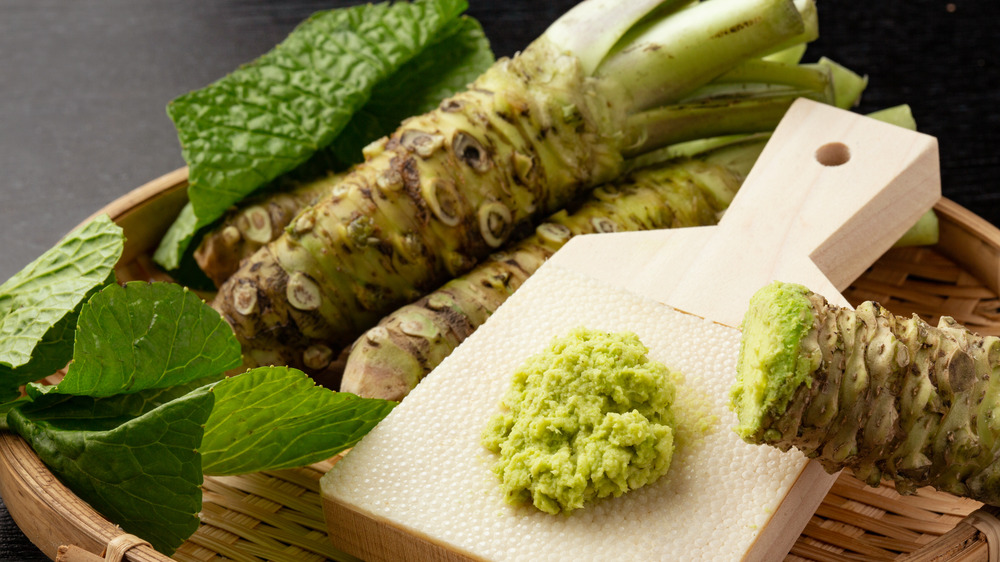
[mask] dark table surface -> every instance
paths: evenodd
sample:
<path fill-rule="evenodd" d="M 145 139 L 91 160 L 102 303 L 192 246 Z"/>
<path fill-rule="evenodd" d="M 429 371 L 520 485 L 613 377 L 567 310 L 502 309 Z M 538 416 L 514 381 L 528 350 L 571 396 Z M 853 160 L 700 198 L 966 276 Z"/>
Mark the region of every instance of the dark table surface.
<path fill-rule="evenodd" d="M 298 22 L 316 10 L 358 2 L 254 0 L 7 0 L 0 5 L 0 239 L 0 280 L 7 279 L 98 208 L 145 182 L 184 165 L 175 134 L 163 108 L 170 99 L 211 82 L 239 64 L 260 55 L 282 39 Z M 863 3 L 820 1 L 821 37 L 805 55 L 808 62 L 824 54 L 871 78 L 860 111 L 867 111 L 907 102 L 911 105 L 921 130 L 939 138 L 944 195 L 1000 226 L 1000 112 L 993 106 L 1000 101 L 1000 34 L 994 26 L 1000 11 L 995 0 L 881 0 Z M 575 1 L 473 0 L 469 12 L 481 21 L 498 55 L 509 55 L 525 45 Z M 0 502 L 0 560 L 47 560 L 19 531 Z"/>

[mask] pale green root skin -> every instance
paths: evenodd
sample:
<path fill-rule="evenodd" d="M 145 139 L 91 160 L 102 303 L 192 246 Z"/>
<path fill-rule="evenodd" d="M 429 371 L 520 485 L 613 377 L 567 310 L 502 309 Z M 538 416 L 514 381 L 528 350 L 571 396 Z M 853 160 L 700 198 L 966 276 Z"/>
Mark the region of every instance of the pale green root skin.
<path fill-rule="evenodd" d="M 926 211 L 918 220 L 894 245 L 894 247 L 920 246 L 937 244 L 940 234 L 939 221 L 937 216 L 933 209 Z"/>
<path fill-rule="evenodd" d="M 865 302 L 855 310 L 832 306 L 816 294 L 805 294 L 815 318 L 807 334 L 799 339 L 800 361 L 818 351 L 822 357 L 808 377 L 791 390 L 791 397 L 782 409 L 755 408 L 751 401 L 733 400 L 741 425 L 755 429 L 740 433 L 748 442 L 769 444 L 784 450 L 795 448 L 820 461 L 829 472 L 849 467 L 859 479 L 876 486 L 884 478 L 891 479 L 904 494 L 929 485 L 947 492 L 995 505 L 1000 502 L 1000 376 L 992 376 L 1000 366 L 1000 338 L 975 334 L 945 316 L 935 328 L 917 317 L 897 317 L 874 302 Z M 787 377 L 787 370 L 763 370 L 751 376 L 777 387 L 795 384 L 769 380 Z M 743 327 L 750 332 L 768 330 L 767 325 L 753 325 L 748 317 Z"/>
<path fill-rule="evenodd" d="M 528 503 L 547 513 L 570 513 L 599 498 L 616 497 L 656 480 L 668 471 L 674 451 L 676 424 L 672 409 L 680 376 L 645 356 L 648 351 L 634 333 L 614 334 L 581 328 L 554 339 L 547 350 L 528 359 L 513 375 L 511 386 L 503 400 L 503 411 L 492 418 L 482 435 L 483 446 L 500 455 L 494 467 L 507 501 L 516 505 Z"/>
<path fill-rule="evenodd" d="M 250 198 L 237 209 L 228 213 L 202 239 L 194 253 L 194 257 L 199 267 L 218 287 L 236 271 L 243 260 L 249 257 L 265 244 L 278 238 L 296 215 L 303 209 L 315 203 L 343 178 L 343 174 L 330 174 L 324 177 L 301 184 L 289 189 Z"/>
<path fill-rule="evenodd" d="M 601 232 L 645 230 L 715 224 L 741 184 L 743 176 L 729 168 L 696 160 L 684 160 L 637 171 L 593 191 L 583 203 L 553 215 L 537 228 L 535 234 L 492 256 L 467 274 L 449 282 L 434 292 L 388 315 L 355 342 L 347 358 L 340 389 L 363 396 L 400 400 L 479 326 L 547 259 L 573 236 Z"/>

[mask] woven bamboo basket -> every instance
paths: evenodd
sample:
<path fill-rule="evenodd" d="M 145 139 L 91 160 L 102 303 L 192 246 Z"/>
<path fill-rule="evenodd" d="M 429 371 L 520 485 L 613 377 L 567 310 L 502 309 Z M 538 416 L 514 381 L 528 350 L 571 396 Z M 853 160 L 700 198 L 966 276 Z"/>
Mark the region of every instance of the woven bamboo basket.
<path fill-rule="evenodd" d="M 793 561 L 889 560 L 987 560 L 990 534 L 972 523 L 990 515 L 979 503 L 926 488 L 911 496 L 900 496 L 889 482 L 872 488 L 843 472 L 786 558 Z M 282 560 L 295 561 L 354 560 L 335 549 L 327 538 L 318 481 L 336 459 L 307 467 L 233 477 L 205 477 L 201 528 L 169 558 L 141 544 L 126 550 L 123 559 L 141 562 L 185 561 L 189 562 Z M 898 314 L 916 313 L 935 324 L 940 315 L 948 315 L 983 334 L 1000 334 L 1000 230 L 948 199 L 935 206 L 941 222 L 941 241 L 933 247 L 891 249 L 844 293 L 853 304 L 872 298 Z M 17 524 L 44 553 L 56 559 L 62 545 L 65 559 L 94 560 L 123 531 L 103 518 L 54 478 L 24 441 L 11 433 L 0 432 L 0 494 Z M 146 184 L 102 209 L 124 228 L 128 241 L 117 271 L 120 280 L 166 279 L 152 264 L 149 253 L 186 201 L 187 170 L 181 169 Z"/>

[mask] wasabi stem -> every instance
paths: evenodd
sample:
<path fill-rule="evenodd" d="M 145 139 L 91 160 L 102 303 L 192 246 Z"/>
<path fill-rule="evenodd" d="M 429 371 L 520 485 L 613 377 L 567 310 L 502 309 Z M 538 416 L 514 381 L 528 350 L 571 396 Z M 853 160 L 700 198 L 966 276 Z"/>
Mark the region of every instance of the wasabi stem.
<path fill-rule="evenodd" d="M 756 92 L 751 96 L 721 97 L 697 101 L 690 104 L 679 104 L 651 110 L 629 116 L 626 125 L 626 136 L 629 146 L 622 151 L 627 158 L 635 158 L 647 153 L 649 146 L 667 147 L 688 141 L 724 135 L 754 133 L 773 130 L 793 102 L 800 97 L 832 102 L 822 93 L 810 90 L 794 90 L 779 87 L 771 92 Z"/>
<path fill-rule="evenodd" d="M 317 366 L 394 308 L 416 299 L 452 277 L 470 270 L 477 262 L 543 217 L 561 208 L 584 191 L 618 176 L 624 169 L 625 119 L 650 103 L 669 104 L 749 58 L 802 35 L 806 27 L 795 4 L 789 0 L 717 0 L 663 13 L 652 9 L 665 22 L 679 17 L 683 24 L 661 26 L 643 18 L 641 33 L 624 32 L 610 57 L 589 51 L 584 62 L 555 41 L 573 33 L 544 34 L 515 58 L 500 60 L 466 91 L 445 100 L 436 111 L 407 120 L 318 203 L 301 213 L 281 236 L 244 261 L 240 269 L 222 285 L 213 304 L 231 324 L 242 344 L 247 365 L 283 364 L 312 371 L 305 359 Z M 628 53 L 653 44 L 664 52 L 645 58 Z M 554 29 L 573 30 L 574 17 L 554 23 Z M 620 22 L 622 30 L 640 15 L 639 10 Z M 618 7 L 605 6 L 607 15 L 612 18 Z M 646 76 L 642 81 L 631 80 L 635 71 Z M 592 60 L 600 60 L 592 74 L 588 69 Z M 596 22 L 592 15 L 575 21 Z M 645 142 L 643 150 L 658 148 Z"/>
<path fill-rule="evenodd" d="M 614 51 L 598 65 L 594 76 L 610 80 L 615 86 L 623 89 L 633 111 L 645 110 L 682 98 L 707 82 L 733 68 L 733 55 L 738 56 L 737 62 L 765 54 L 787 41 L 798 43 L 805 40 L 806 26 L 797 8 L 792 2 L 780 0 L 738 0 L 726 1 L 700 2 L 660 20 L 642 23 L 628 33 Z M 662 80 L 665 75 L 679 79 Z"/>
<path fill-rule="evenodd" d="M 1000 366 L 1000 337 L 977 335 L 945 316 L 935 328 L 915 315 L 909 318 L 896 316 L 874 302 L 864 302 L 854 310 L 834 306 L 802 286 L 776 282 L 754 295 L 743 326 L 743 335 L 732 402 L 740 422 L 736 430 L 748 443 L 767 444 L 785 450 L 796 448 L 820 462 L 830 472 L 850 467 L 858 478 L 876 487 L 883 478 L 892 479 L 903 494 L 926 486 L 1000 506 L 1000 402 L 1000 376 L 992 376 Z"/>
<path fill-rule="evenodd" d="M 939 240 L 940 231 L 938 218 L 933 209 L 927 211 L 894 245 L 894 247 L 925 246 L 936 244 Z"/>
<path fill-rule="evenodd" d="M 827 57 L 821 57 L 817 65 L 828 68 L 836 86 L 834 106 L 847 109 L 859 104 L 862 93 L 867 86 L 868 77 L 859 75 Z M 909 128 L 916 129 L 915 123 Z M 889 116 L 883 119 L 889 122 Z"/>
<path fill-rule="evenodd" d="M 758 84 L 772 86 L 785 86 L 795 90 L 816 92 L 816 97 L 833 100 L 835 96 L 834 86 L 835 82 L 832 70 L 832 63 L 820 64 L 789 64 L 761 59 L 751 59 L 714 79 L 710 84 L 699 89 L 683 101 L 687 102 L 712 96 L 722 95 L 728 97 L 746 90 L 748 84 Z M 836 81 L 839 88 L 841 81 Z M 852 72 L 845 68 L 846 73 Z M 840 79 L 846 79 L 846 75 Z"/>
<path fill-rule="evenodd" d="M 592 74 L 601 62 L 620 39 L 642 19 L 655 11 L 662 17 L 686 4 L 690 4 L 692 0 L 640 0 L 624 3 L 611 0 L 580 2 L 548 27 L 544 35 L 547 40 L 560 49 L 575 54 L 585 74 Z"/>
<path fill-rule="evenodd" d="M 778 62 L 786 64 L 798 64 L 804 55 L 808 47 L 805 43 L 800 43 L 795 45 L 762 57 L 762 60 L 773 62 Z"/>

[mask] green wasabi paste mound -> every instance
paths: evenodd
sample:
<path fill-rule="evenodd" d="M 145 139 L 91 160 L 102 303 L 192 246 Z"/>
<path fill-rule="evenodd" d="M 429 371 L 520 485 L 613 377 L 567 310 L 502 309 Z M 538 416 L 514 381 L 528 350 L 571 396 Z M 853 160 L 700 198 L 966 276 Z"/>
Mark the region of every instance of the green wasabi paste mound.
<path fill-rule="evenodd" d="M 652 482 L 667 472 L 673 455 L 676 427 L 671 407 L 676 397 L 675 383 L 679 376 L 662 364 L 646 358 L 648 350 L 633 333 L 608 333 L 579 327 L 564 336 L 555 338 L 547 350 L 530 358 L 514 373 L 512 385 L 502 402 L 503 412 L 493 417 L 483 435 L 483 446 L 501 456 L 494 467 L 509 504 L 531 503 L 540 510 L 553 514 L 572 512 L 593 499 L 622 494 Z"/>

